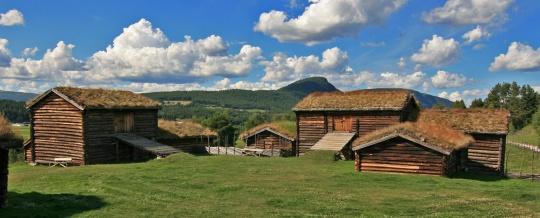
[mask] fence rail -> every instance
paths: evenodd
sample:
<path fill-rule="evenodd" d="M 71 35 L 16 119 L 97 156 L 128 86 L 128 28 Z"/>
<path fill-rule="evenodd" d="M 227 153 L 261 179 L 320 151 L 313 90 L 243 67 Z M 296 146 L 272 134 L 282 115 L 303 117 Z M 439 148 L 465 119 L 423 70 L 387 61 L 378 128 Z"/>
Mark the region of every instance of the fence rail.
<path fill-rule="evenodd" d="M 509 141 L 508 140 L 507 144 L 519 147 L 524 148 L 528 150 L 536 152 L 536 153 L 540 153 L 540 147 L 536 146 L 537 145 L 532 145 L 528 144 L 515 142 Z"/>

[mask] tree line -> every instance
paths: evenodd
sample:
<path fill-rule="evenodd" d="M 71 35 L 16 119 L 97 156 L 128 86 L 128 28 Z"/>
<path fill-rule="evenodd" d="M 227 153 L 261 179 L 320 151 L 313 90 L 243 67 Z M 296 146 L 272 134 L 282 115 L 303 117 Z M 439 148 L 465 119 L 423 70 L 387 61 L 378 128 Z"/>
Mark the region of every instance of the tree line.
<path fill-rule="evenodd" d="M 8 100 L 0 99 L 0 114 L 1 114 L 12 123 L 18 123 L 29 122 L 30 120 L 28 111 L 26 110 L 25 103 L 24 101 L 20 101 Z"/>

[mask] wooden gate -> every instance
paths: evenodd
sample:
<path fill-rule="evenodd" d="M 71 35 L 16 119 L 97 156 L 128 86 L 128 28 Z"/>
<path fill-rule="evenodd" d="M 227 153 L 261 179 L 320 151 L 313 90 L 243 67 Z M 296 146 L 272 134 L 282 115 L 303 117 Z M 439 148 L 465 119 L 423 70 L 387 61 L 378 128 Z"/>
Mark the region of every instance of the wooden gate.
<path fill-rule="evenodd" d="M 347 132 L 353 131 L 352 124 L 352 118 L 349 116 L 333 116 L 333 130 L 336 131 L 349 131 Z"/>

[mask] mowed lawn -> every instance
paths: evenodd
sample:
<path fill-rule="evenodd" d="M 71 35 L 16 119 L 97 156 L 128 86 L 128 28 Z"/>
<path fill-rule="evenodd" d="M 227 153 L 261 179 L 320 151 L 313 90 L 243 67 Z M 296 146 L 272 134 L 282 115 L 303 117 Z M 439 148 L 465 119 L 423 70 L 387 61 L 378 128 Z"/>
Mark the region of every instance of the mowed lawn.
<path fill-rule="evenodd" d="M 415 216 L 438 217 L 501 217 L 515 216 L 540 217 L 540 183 L 514 179 L 504 179 L 460 173 L 451 178 L 354 172 L 354 161 L 332 161 L 327 152 L 313 152 L 299 158 L 280 158 L 240 157 L 219 155 L 209 156 L 194 156 L 186 154 L 177 154 L 166 158 L 137 163 L 105 164 L 63 168 L 59 167 L 35 166 L 19 163 L 10 166 L 8 198 L 10 207 L 0 210 L 0 217 L 214 217 L 374 217 L 388 216 L 392 217 Z"/>

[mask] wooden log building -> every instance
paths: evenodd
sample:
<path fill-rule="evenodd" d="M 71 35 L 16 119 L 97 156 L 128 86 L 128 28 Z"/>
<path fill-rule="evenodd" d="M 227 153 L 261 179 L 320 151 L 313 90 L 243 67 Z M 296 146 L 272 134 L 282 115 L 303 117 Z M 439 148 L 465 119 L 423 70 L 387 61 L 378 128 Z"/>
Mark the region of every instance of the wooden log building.
<path fill-rule="evenodd" d="M 399 124 L 392 126 L 373 132 L 358 139 L 354 142 L 355 160 L 355 169 L 359 172 L 379 172 L 430 175 L 447 176 L 458 170 L 462 170 L 465 166 L 466 162 L 467 146 L 473 142 L 473 138 L 460 132 L 454 130 L 448 127 L 429 122 L 422 122 L 414 123 L 406 122 L 408 123 Z"/>
<path fill-rule="evenodd" d="M 8 168 L 9 162 L 9 149 L 18 149 L 22 148 L 23 138 L 18 134 L 13 132 L 11 128 L 10 122 L 1 115 L 0 116 L 0 209 L 7 207 L 8 176 L 9 172 Z"/>
<path fill-rule="evenodd" d="M 31 125 L 30 130 L 30 142 L 25 148 L 26 162 L 47 164 L 52 162 L 56 158 L 72 158 L 72 164 L 81 165 L 103 163 L 141 158 L 148 158 L 161 154 L 147 151 L 144 146 L 145 140 L 152 139 L 156 136 L 158 111 L 161 107 L 159 103 L 141 95 L 128 91 L 67 87 L 57 87 L 47 91 L 26 103 L 27 108 L 30 114 Z M 120 133 L 125 133 L 121 139 L 115 136 Z M 138 147 L 134 147 L 137 143 L 144 143 Z"/>
<path fill-rule="evenodd" d="M 185 152 L 195 154 L 200 154 L 207 153 L 205 147 L 213 145 L 215 140 L 218 138 L 218 134 L 208 128 L 202 126 L 201 124 L 195 123 L 189 120 L 174 121 L 158 120 L 158 131 L 156 139 L 159 143 L 165 144 Z"/>
<path fill-rule="evenodd" d="M 341 132 L 354 133 L 355 137 L 362 136 L 373 131 L 403 122 L 411 120 L 415 120 L 421 108 L 420 104 L 416 99 L 413 94 L 405 90 L 358 90 L 356 91 L 346 92 L 312 93 L 297 104 L 292 110 L 295 112 L 297 120 L 297 142 L 296 155 L 302 155 L 309 150 L 326 135 Z M 343 148 L 351 147 L 349 142 L 355 138 L 351 137 L 346 140 L 337 140 Z M 343 141 L 348 142 L 343 145 Z M 330 138 L 336 138 L 329 135 Z"/>
<path fill-rule="evenodd" d="M 436 109 L 425 110 L 420 113 L 418 120 L 425 122 L 427 121 L 442 124 L 454 129 L 470 135 L 474 138 L 474 142 L 468 147 L 467 171 L 477 173 L 496 175 L 504 175 L 505 171 L 504 167 L 506 147 L 506 137 L 508 133 L 508 128 L 510 112 L 504 109 L 494 109 L 473 108 L 469 109 L 452 109 L 434 110 Z"/>
<path fill-rule="evenodd" d="M 244 132 L 239 137 L 245 142 L 244 147 L 247 149 L 261 149 L 275 151 L 279 151 L 280 156 L 290 156 L 294 155 L 296 134 L 294 132 L 282 127 L 277 123 L 265 123 L 252 128 Z"/>

